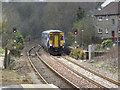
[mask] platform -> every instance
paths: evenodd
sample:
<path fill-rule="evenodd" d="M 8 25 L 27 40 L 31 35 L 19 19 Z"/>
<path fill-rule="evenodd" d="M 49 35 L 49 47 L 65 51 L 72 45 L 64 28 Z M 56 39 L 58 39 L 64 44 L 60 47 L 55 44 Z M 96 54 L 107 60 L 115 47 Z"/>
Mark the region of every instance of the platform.
<path fill-rule="evenodd" d="M 2 56 L 0 56 L 0 69 L 3 69 L 4 67 L 4 57 Z"/>
<path fill-rule="evenodd" d="M 28 90 L 26 89 L 31 90 L 37 90 L 41 89 L 39 90 L 43 89 L 47 89 L 56 90 L 60 90 L 58 87 L 52 84 L 23 84 L 19 85 L 14 85 L 4 86 L 0 87 L 1 88 L 3 89 L 1 90 L 15 90 L 13 89 L 17 90 L 15 89 L 20 90 L 26 90 L 24 89 Z"/>

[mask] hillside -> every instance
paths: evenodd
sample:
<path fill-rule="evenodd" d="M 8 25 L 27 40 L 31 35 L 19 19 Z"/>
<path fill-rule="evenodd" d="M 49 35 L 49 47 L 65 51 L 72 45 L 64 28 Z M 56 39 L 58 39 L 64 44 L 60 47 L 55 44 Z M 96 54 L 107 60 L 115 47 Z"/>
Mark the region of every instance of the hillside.
<path fill-rule="evenodd" d="M 95 8 L 97 4 L 97 3 L 93 2 L 95 3 L 89 2 L 88 4 L 87 2 L 83 3 L 82 2 L 78 3 L 67 3 L 63 2 L 59 3 L 58 2 L 54 3 L 51 2 L 47 3 L 42 3 L 36 2 L 38 3 L 28 2 L 18 2 L 20 3 L 14 2 L 10 2 L 12 3 L 3 3 L 3 14 L 6 16 L 3 18 L 7 17 L 7 23 L 5 27 L 10 30 L 11 29 L 14 27 L 21 31 L 25 39 L 27 36 L 31 36 L 34 39 L 40 38 L 41 33 L 43 30 L 52 29 L 58 29 L 63 30 L 67 35 L 67 32 L 72 30 L 73 25 L 75 21 L 76 13 L 76 11 L 79 5 L 84 10 L 86 14 L 90 12 L 88 11 L 91 10 Z"/>
<path fill-rule="evenodd" d="M 0 23 L 2 20 L 2 2 L 0 0 Z"/>

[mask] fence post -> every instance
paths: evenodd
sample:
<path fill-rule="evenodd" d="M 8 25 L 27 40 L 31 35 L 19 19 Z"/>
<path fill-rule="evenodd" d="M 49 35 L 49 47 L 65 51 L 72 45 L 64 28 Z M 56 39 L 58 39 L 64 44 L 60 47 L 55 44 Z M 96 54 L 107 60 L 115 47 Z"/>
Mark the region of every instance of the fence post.
<path fill-rule="evenodd" d="M 7 48 L 5 48 L 5 53 L 4 64 L 5 70 L 7 67 Z"/>
<path fill-rule="evenodd" d="M 89 60 L 91 60 L 91 49 L 92 45 L 90 45 L 88 46 L 89 56 Z"/>

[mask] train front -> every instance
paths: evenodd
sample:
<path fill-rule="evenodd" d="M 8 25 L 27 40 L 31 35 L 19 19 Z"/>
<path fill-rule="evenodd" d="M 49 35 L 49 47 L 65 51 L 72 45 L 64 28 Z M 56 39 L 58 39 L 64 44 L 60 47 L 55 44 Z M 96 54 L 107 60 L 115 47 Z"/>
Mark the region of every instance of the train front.
<path fill-rule="evenodd" d="M 65 47 L 64 33 L 62 31 L 60 32 L 50 32 L 49 35 L 49 43 L 48 41 L 49 45 L 49 53 L 55 55 L 62 54 Z"/>

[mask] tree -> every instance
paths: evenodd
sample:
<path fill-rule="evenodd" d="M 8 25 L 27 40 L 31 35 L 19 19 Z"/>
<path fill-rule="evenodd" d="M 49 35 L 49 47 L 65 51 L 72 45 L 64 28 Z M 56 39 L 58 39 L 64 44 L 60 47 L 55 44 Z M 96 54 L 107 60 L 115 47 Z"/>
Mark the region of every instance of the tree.
<path fill-rule="evenodd" d="M 20 3 L 16 2 L 6 3 L 3 2 L 2 4 L 3 8 L 3 13 L 1 14 L 6 15 L 2 18 L 4 19 L 6 16 L 8 19 L 8 21 L 6 25 L 5 26 L 6 29 L 11 29 L 9 28 L 17 27 L 19 29 L 25 39 L 28 35 L 31 35 L 31 39 L 35 39 L 36 40 L 41 38 L 41 32 L 45 30 L 52 29 L 59 29 L 66 33 L 67 35 L 67 32 L 71 32 L 73 25 L 76 20 L 76 7 L 78 10 L 78 20 L 80 15 L 84 13 L 80 13 L 84 8 L 84 12 L 89 12 L 87 11 L 95 7 L 97 5 L 94 3 L 81 3 L 75 2 L 77 3 L 61 2 L 62 3 L 57 2 L 51 3 L 52 2 L 36 3 L 32 2 L 26 3 L 22 2 Z M 80 8 L 77 7 L 81 6 L 80 7 Z"/>
<path fill-rule="evenodd" d="M 76 29 L 78 30 L 77 40 L 78 44 L 82 45 L 81 44 L 83 39 L 84 44 L 84 46 L 88 47 L 88 44 L 91 44 L 95 42 L 95 36 L 96 38 L 95 34 L 95 30 L 96 30 L 94 26 L 90 20 L 89 19 L 85 19 L 80 21 L 75 23 L 72 29 L 73 29 L 73 32 L 75 28 Z M 81 31 L 84 30 L 83 32 Z M 83 38 L 82 37 L 83 35 Z"/>
<path fill-rule="evenodd" d="M 24 39 L 21 33 L 18 31 L 18 33 L 16 37 L 16 40 L 17 42 L 20 46 L 20 50 L 22 50 L 24 47 Z M 20 44 L 21 44 L 22 45 L 20 45 Z"/>
<path fill-rule="evenodd" d="M 17 30 L 16 34 L 15 32 L 14 34 L 12 30 L 6 30 L 6 31 L 3 35 L 3 39 L 4 37 L 3 42 L 4 43 L 2 43 L 4 48 L 8 48 L 6 49 L 10 50 L 11 53 L 16 56 L 20 56 L 20 53 L 21 51 L 24 47 L 24 40 L 22 34 Z M 14 50 L 14 46 L 16 46 L 16 50 Z M 16 42 L 13 41 L 16 40 Z"/>
<path fill-rule="evenodd" d="M 85 11 L 79 6 L 76 12 L 76 21 L 78 21 L 82 19 L 85 15 Z"/>

